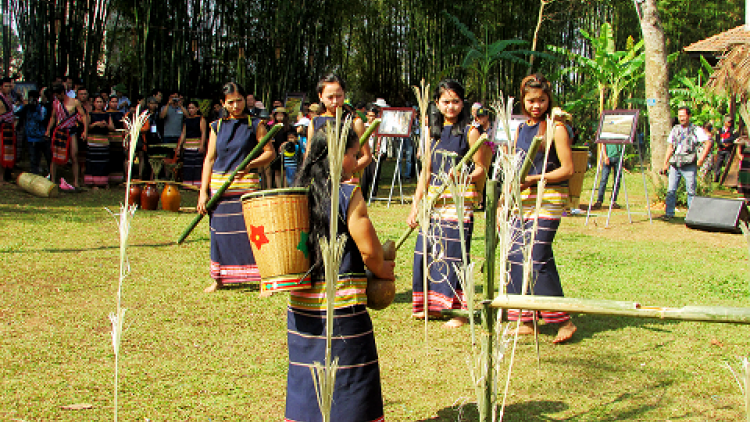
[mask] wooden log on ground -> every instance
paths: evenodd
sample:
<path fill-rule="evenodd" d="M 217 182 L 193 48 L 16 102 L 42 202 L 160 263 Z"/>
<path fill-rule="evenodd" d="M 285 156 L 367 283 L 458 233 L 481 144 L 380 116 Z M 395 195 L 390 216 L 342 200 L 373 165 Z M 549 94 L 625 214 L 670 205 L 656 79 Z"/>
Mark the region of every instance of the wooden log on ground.
<path fill-rule="evenodd" d="M 16 180 L 18 186 L 37 197 L 48 198 L 53 198 L 59 196 L 58 186 L 46 178 L 32 173 L 24 172 L 19 174 Z"/>
<path fill-rule="evenodd" d="M 490 305 L 495 308 L 549 311 L 561 311 L 571 313 L 578 313 L 600 315 L 623 316 L 672 320 L 724 323 L 750 324 L 750 308 L 744 308 L 713 306 L 687 306 L 679 308 L 669 307 L 647 306 L 634 302 L 608 300 L 571 298 L 525 295 L 502 295 L 495 298 Z"/>

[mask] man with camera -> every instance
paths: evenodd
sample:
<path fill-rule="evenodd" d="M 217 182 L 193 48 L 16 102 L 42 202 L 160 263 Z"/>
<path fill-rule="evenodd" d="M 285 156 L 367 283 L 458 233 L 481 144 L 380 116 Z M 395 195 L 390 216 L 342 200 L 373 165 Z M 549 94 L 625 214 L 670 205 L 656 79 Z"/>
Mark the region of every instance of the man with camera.
<path fill-rule="evenodd" d="M 703 130 L 690 122 L 691 115 L 689 107 L 683 106 L 678 109 L 678 118 L 679 124 L 673 127 L 667 140 L 668 147 L 663 168 L 660 174 L 669 174 L 668 190 L 666 197 L 666 205 L 665 214 L 660 218 L 664 220 L 670 220 L 674 217 L 676 201 L 676 193 L 681 178 L 685 179 L 687 195 L 687 204 L 689 208 L 696 193 L 697 169 L 702 166 L 712 147 L 712 141 Z M 697 158 L 699 143 L 704 143 L 703 153 Z"/>
<path fill-rule="evenodd" d="M 184 119 L 187 114 L 187 110 L 184 108 L 182 99 L 179 94 L 176 92 L 170 95 L 168 104 L 162 107 L 159 117 L 163 122 L 163 143 L 172 144 L 177 144 L 182 132 L 182 130 Z"/>

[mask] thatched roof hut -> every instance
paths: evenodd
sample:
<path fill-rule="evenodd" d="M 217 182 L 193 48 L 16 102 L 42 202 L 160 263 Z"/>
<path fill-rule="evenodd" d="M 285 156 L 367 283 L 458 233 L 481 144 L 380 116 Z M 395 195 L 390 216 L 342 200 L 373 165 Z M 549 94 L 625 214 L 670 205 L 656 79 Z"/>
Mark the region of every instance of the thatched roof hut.
<path fill-rule="evenodd" d="M 742 25 L 724 32 L 694 43 L 684 48 L 685 52 L 693 57 L 702 56 L 715 65 L 714 72 L 706 83 L 707 88 L 719 94 L 730 96 L 736 95 L 741 99 L 746 98 L 750 88 L 750 31 L 746 25 Z"/>

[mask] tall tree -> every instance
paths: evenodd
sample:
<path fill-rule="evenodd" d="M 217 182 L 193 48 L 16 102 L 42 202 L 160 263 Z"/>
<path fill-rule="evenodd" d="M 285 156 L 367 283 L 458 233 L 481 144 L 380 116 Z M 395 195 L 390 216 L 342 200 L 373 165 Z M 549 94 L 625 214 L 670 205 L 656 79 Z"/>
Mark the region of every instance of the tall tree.
<path fill-rule="evenodd" d="M 649 115 L 651 158 L 652 166 L 659 166 L 664 160 L 666 152 L 666 141 L 671 129 L 671 115 L 669 98 L 669 82 L 667 54 L 664 33 L 660 18 L 656 0 L 643 0 L 634 2 L 639 11 L 639 15 L 643 37 L 646 57 L 645 76 L 647 105 Z"/>

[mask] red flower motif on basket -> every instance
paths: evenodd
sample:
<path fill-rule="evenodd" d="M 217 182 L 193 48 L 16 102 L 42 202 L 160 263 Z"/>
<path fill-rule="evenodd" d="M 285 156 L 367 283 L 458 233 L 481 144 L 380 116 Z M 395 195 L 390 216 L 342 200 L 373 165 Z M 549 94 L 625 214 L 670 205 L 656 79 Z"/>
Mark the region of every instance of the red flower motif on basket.
<path fill-rule="evenodd" d="M 260 250 L 263 244 L 269 243 L 269 241 L 265 234 L 264 226 L 254 226 L 250 225 L 251 231 L 250 240 L 254 243 L 256 247 Z"/>

